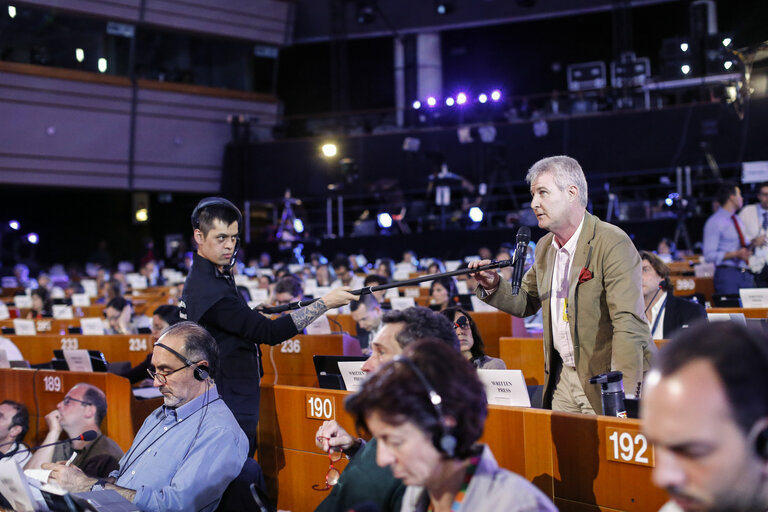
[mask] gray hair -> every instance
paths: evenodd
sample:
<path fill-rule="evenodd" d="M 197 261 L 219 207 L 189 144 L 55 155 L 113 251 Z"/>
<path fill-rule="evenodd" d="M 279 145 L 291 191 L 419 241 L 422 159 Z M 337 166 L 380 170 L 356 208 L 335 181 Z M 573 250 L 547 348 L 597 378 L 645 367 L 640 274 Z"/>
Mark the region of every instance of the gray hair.
<path fill-rule="evenodd" d="M 569 186 L 574 185 L 578 189 L 581 206 L 586 208 L 588 197 L 588 187 L 584 173 L 579 163 L 573 158 L 566 156 L 555 156 L 542 159 L 536 162 L 529 170 L 526 176 L 526 181 L 531 185 L 541 174 L 551 173 L 557 186 L 561 191 L 565 191 Z"/>

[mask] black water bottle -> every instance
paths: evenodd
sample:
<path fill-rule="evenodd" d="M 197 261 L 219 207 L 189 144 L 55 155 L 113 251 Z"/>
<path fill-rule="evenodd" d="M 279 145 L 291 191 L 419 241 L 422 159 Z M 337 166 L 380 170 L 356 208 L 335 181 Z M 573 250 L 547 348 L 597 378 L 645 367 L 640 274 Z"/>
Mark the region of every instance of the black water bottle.
<path fill-rule="evenodd" d="M 627 416 L 624 400 L 625 396 L 623 386 L 623 375 L 621 371 L 613 371 L 595 376 L 590 379 L 590 383 L 595 384 L 599 383 L 601 386 L 601 395 L 603 410 L 603 415 L 626 418 Z"/>

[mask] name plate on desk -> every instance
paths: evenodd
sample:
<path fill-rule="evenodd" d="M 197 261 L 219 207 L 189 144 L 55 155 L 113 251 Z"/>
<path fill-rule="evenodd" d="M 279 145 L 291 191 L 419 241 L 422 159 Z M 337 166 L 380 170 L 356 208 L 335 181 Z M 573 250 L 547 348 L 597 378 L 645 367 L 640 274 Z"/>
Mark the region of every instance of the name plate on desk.
<path fill-rule="evenodd" d="M 480 369 L 477 371 L 479 379 L 485 386 L 488 404 L 526 407 L 531 407 L 530 400 L 522 370 L 486 370 Z"/>
<path fill-rule="evenodd" d="M 311 419 L 326 420 L 330 420 L 335 419 L 335 397 L 326 395 L 321 395 L 308 393 L 306 396 L 306 417 Z"/>
<path fill-rule="evenodd" d="M 367 374 L 361 370 L 361 368 L 365 361 L 338 361 L 338 366 L 343 378 L 345 387 L 347 391 L 358 392 L 363 382 L 367 378 Z"/>
<path fill-rule="evenodd" d="M 86 293 L 76 293 L 72 295 L 72 306 L 77 307 L 90 307 L 90 296 Z"/>
<path fill-rule="evenodd" d="M 63 350 L 63 354 L 70 371 L 89 372 L 93 372 L 90 356 L 88 350 L 82 349 L 78 349 L 76 350 Z"/>
<path fill-rule="evenodd" d="M 32 301 L 30 296 L 26 295 L 18 295 L 14 297 L 14 305 L 18 308 L 32 308 Z"/>
<path fill-rule="evenodd" d="M 742 304 L 744 308 L 764 308 L 768 307 L 768 288 L 753 288 L 749 289 L 740 289 L 739 293 Z"/>
<path fill-rule="evenodd" d="M 17 319 L 13 319 L 13 323 L 15 334 L 20 335 L 36 335 L 35 324 L 33 320 L 21 319 L 15 318 Z"/>
<path fill-rule="evenodd" d="M 655 467 L 654 448 L 643 434 L 637 430 L 620 429 L 613 427 L 606 427 L 606 459 L 609 461 L 653 467 Z"/>
<path fill-rule="evenodd" d="M 415 302 L 413 297 L 399 297 L 397 298 L 391 298 L 390 303 L 393 310 L 403 310 L 407 308 L 415 306 Z"/>
<path fill-rule="evenodd" d="M 104 324 L 101 318 L 95 317 L 89 318 L 80 318 L 80 325 L 82 334 L 87 335 L 104 335 L 105 333 Z"/>
<path fill-rule="evenodd" d="M 53 317 L 56 319 L 63 319 L 68 320 L 74 318 L 73 310 L 72 306 L 66 305 L 53 305 Z"/>
<path fill-rule="evenodd" d="M 10 314 L 7 306 L 4 302 L 0 302 L 0 320 L 10 319 Z"/>

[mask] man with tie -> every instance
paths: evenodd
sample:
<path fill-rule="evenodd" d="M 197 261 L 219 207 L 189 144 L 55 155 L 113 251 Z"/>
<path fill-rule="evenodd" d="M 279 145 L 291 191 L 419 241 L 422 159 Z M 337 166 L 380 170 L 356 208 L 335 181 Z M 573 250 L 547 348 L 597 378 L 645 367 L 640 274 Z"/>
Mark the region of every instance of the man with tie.
<path fill-rule="evenodd" d="M 746 206 L 740 211 L 739 215 L 744 227 L 744 236 L 753 241 L 753 252 L 749 262 L 749 269 L 753 271 L 756 287 L 768 287 L 768 243 L 766 236 L 768 229 L 768 182 L 763 182 L 757 186 L 758 203 Z"/>
<path fill-rule="evenodd" d="M 706 261 L 715 264 L 714 285 L 715 294 L 738 294 L 740 288 L 753 288 L 755 285 L 753 277 L 748 268 L 748 263 L 752 253 L 751 249 L 752 239 L 746 237 L 743 222 L 736 213 L 743 205 L 743 199 L 740 188 L 734 182 L 723 182 L 717 192 L 717 197 L 720 207 L 705 223 L 703 236 L 703 254 Z M 758 238 L 753 242 L 761 242 Z"/>

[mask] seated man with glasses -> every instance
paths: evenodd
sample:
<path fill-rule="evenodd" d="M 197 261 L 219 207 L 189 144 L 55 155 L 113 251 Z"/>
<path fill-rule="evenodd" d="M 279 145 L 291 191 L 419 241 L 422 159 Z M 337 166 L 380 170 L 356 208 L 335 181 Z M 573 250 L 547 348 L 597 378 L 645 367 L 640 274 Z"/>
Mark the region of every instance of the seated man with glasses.
<path fill-rule="evenodd" d="M 58 442 L 63 430 L 69 439 L 74 438 L 88 431 L 96 431 L 97 437 L 91 441 L 70 441 L 36 450 L 24 469 L 38 469 L 43 463 L 67 461 L 74 457 L 71 464 L 81 469 L 86 475 L 96 478 L 106 477 L 109 473 L 118 468 L 118 462 L 123 453 L 117 443 L 101 433 L 100 426 L 107 412 L 106 395 L 98 388 L 88 383 L 79 383 L 74 386 L 57 405 L 55 410 L 45 416 L 49 431 L 42 444 Z"/>
<path fill-rule="evenodd" d="M 218 347 L 214 338 L 203 328 L 192 322 L 180 322 L 166 328 L 154 347 L 149 374 L 163 396 L 164 404 L 149 415 L 136 436 L 130 449 L 120 461 L 119 469 L 112 472 L 107 479 L 90 478 L 78 469 L 59 464 L 47 464 L 42 468 L 51 470 L 50 481 L 71 492 L 114 490 L 143 511 L 191 511 L 208 512 L 216 509 L 227 486 L 241 471 L 248 455 L 248 440 L 230 410 L 220 397 L 212 377 L 218 369 Z"/>

